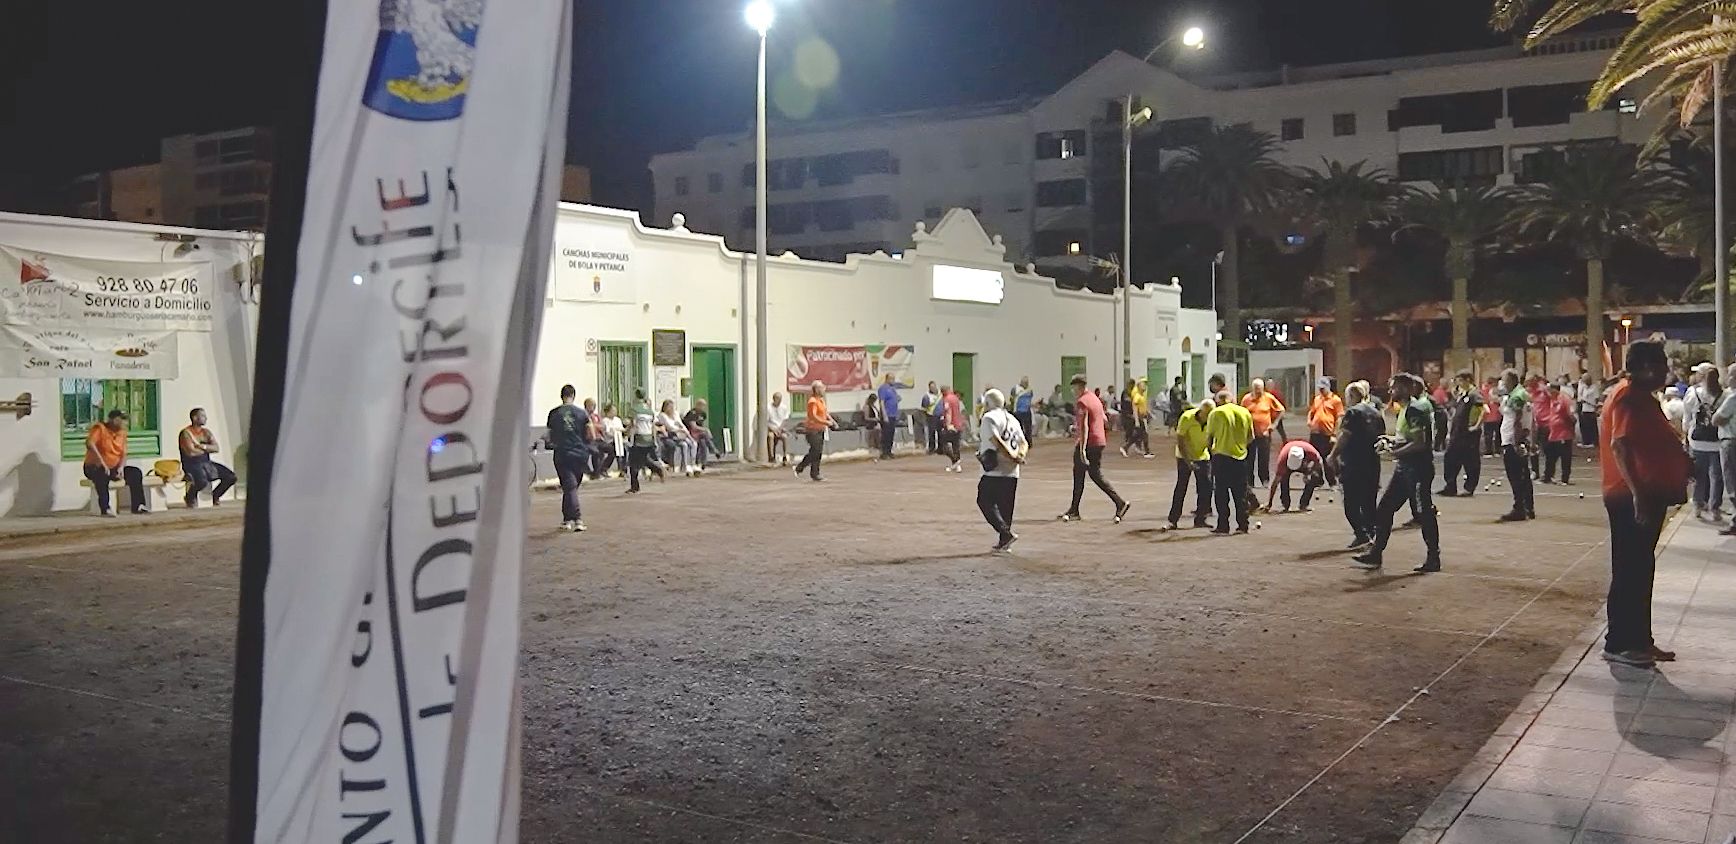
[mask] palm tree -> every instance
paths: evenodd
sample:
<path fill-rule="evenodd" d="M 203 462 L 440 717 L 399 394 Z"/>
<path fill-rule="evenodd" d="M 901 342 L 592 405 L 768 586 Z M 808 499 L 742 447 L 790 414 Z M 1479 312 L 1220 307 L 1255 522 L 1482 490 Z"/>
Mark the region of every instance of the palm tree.
<path fill-rule="evenodd" d="M 1300 174 L 1295 197 L 1301 214 L 1325 240 L 1319 276 L 1333 287 L 1334 311 L 1334 374 L 1345 384 L 1352 378 L 1352 333 L 1354 310 L 1350 275 L 1359 268 L 1365 257 L 1358 248 L 1357 231 L 1366 224 L 1390 219 L 1398 202 L 1409 192 L 1383 169 L 1368 167 L 1366 161 L 1347 165 L 1336 161 L 1325 161 L 1322 169 L 1307 169 Z"/>
<path fill-rule="evenodd" d="M 1462 365 L 1469 358 L 1468 326 L 1470 310 L 1469 283 L 1478 250 L 1487 239 L 1498 231 L 1511 210 L 1511 204 L 1505 192 L 1497 188 L 1473 187 L 1420 192 L 1407 197 L 1399 214 L 1410 227 L 1425 229 L 1446 241 L 1445 270 L 1452 283 L 1452 347 L 1459 360 L 1454 367 Z"/>
<path fill-rule="evenodd" d="M 1163 194 L 1171 204 L 1213 226 L 1218 231 L 1223 257 L 1220 275 L 1223 290 L 1216 300 L 1224 321 L 1223 336 L 1239 342 L 1243 339 L 1238 268 L 1239 232 L 1244 224 L 1272 208 L 1290 184 L 1293 174 L 1273 158 L 1278 145 L 1274 136 L 1242 124 L 1212 127 L 1204 136 L 1182 148 L 1177 159 L 1163 169 Z"/>
<path fill-rule="evenodd" d="M 1714 168 L 1709 139 L 1701 136 L 1671 152 L 1669 165 L 1661 173 L 1660 194 L 1655 210 L 1660 241 L 1678 252 L 1693 254 L 1699 261 L 1700 271 L 1681 297 L 1684 301 L 1705 290 L 1710 290 L 1715 273 L 1715 251 L 1717 247 L 1714 220 L 1714 199 L 1710 186 L 1714 180 Z M 1730 243 L 1731 234 L 1736 232 L 1736 224 L 1727 221 L 1724 243 Z M 1733 195 L 1732 175 L 1726 173 L 1726 197 Z"/>
<path fill-rule="evenodd" d="M 1608 99 L 1633 82 L 1659 72 L 1663 77 L 1641 105 L 1642 110 L 1656 104 L 1669 104 L 1679 111 L 1681 125 L 1687 126 L 1711 98 L 1714 74 L 1722 73 L 1727 84 L 1730 80 L 1727 64 L 1736 52 L 1736 0 L 1496 0 L 1490 24 L 1501 30 L 1513 30 L 1539 10 L 1543 11 L 1525 37 L 1528 47 L 1594 18 L 1612 14 L 1632 14 L 1636 20 L 1589 89 L 1587 100 L 1591 109 L 1601 108 Z"/>
<path fill-rule="evenodd" d="M 1567 149 L 1549 169 L 1549 180 L 1514 188 L 1515 207 L 1507 224 L 1518 235 L 1537 237 L 1570 246 L 1586 266 L 1586 366 L 1594 378 L 1603 378 L 1605 263 L 1617 241 L 1644 239 L 1655 223 L 1654 210 L 1661 195 L 1659 177 L 1651 168 L 1641 168 L 1636 150 L 1621 144 L 1599 144 Z"/>

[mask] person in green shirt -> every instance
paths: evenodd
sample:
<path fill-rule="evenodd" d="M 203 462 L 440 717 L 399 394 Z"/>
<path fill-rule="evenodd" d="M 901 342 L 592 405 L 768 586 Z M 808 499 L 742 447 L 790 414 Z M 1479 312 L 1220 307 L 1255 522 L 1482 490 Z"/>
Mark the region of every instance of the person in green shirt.
<path fill-rule="evenodd" d="M 1179 523 L 1191 476 L 1196 492 L 1193 526 L 1197 528 L 1206 526 L 1212 498 L 1209 452 L 1210 443 L 1204 427 L 1216 404 L 1208 398 L 1197 406 L 1186 406 L 1175 421 L 1176 441 L 1175 453 L 1177 478 L 1167 528 L 1173 530 L 1179 529 Z"/>
<path fill-rule="evenodd" d="M 1394 461 L 1394 471 L 1376 507 L 1376 534 L 1373 548 L 1353 558 L 1360 567 L 1372 571 L 1382 568 L 1382 556 L 1390 538 L 1395 514 L 1407 505 L 1414 508 L 1427 551 L 1426 562 L 1412 570 L 1419 573 L 1439 572 L 1441 568 L 1438 519 L 1432 501 L 1431 485 L 1435 474 L 1433 451 L 1435 416 L 1433 403 L 1426 397 L 1422 380 L 1408 372 L 1393 376 L 1389 390 L 1394 402 L 1400 407 L 1393 437 L 1385 438 Z"/>
<path fill-rule="evenodd" d="M 1247 495 L 1249 442 L 1252 438 L 1253 420 L 1248 410 L 1237 403 L 1228 391 L 1219 393 L 1206 421 L 1205 433 L 1209 440 L 1211 476 L 1217 523 L 1212 533 L 1223 536 L 1229 533 L 1229 514 L 1233 498 L 1238 533 L 1246 534 L 1249 530 L 1249 508 Z"/>

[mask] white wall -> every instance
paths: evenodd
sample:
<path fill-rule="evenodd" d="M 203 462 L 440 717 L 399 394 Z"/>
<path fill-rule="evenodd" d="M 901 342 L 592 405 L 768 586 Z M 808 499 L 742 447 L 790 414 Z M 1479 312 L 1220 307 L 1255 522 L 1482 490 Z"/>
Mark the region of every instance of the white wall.
<path fill-rule="evenodd" d="M 225 451 L 218 459 L 233 466 L 234 449 L 245 441 L 251 406 L 254 331 L 257 323 L 257 306 L 246 302 L 242 282 L 249 277 L 249 257 L 260 249 L 258 236 L 250 234 L 0 213 L 0 244 L 72 256 L 131 261 L 210 260 L 216 310 L 211 331 L 178 333 L 179 378 L 162 380 L 159 387 L 162 458 L 178 457 L 174 439 L 192 406 L 205 407 L 210 417 L 210 426 Z M 11 414 L 0 414 L 0 515 L 35 515 L 57 509 L 77 509 L 86 505 L 90 491 L 80 487 L 82 462 L 60 460 L 61 405 L 58 378 L 0 378 L 0 398 L 11 399 L 23 391 L 31 393 L 36 405 L 31 415 L 19 420 Z M 175 258 L 170 255 L 176 244 L 155 239 L 159 232 L 197 236 L 198 251 Z M 153 457 L 130 455 L 129 463 L 147 469 Z"/>

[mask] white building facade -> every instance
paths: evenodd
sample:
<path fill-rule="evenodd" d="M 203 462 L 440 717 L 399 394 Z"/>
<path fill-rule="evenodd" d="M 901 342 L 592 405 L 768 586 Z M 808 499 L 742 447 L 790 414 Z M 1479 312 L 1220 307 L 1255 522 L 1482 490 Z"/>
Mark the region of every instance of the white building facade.
<path fill-rule="evenodd" d="M 894 249 L 909 220 L 936 222 L 944 208 L 973 209 L 988 231 L 1003 236 L 1010 260 L 1084 264 L 1090 253 L 1119 251 L 1119 243 L 1091 244 L 1091 171 L 1093 158 L 1111 157 L 1119 174 L 1119 141 L 1094 149 L 1093 134 L 1107 126 L 1115 138 L 1126 96 L 1154 109 L 1153 127 L 1183 137 L 1189 125 L 1247 123 L 1278 138 L 1280 162 L 1318 168 L 1327 159 L 1379 167 L 1405 181 L 1453 185 L 1504 185 L 1534 177 L 1542 162 L 1536 154 L 1570 144 L 1602 140 L 1643 141 L 1654 123 L 1631 112 L 1636 98 L 1623 96 L 1606 111 L 1586 112 L 1582 96 L 1617 41 L 1616 34 L 1596 34 L 1552 41 L 1528 52 L 1515 47 L 1188 79 L 1120 52 L 1112 53 L 1052 94 L 1039 99 L 839 121 L 773 126 L 769 140 L 769 240 L 774 250 L 837 261 L 847 253 Z M 652 158 L 657 225 L 684 213 L 690 229 L 721 234 L 732 247 L 751 246 L 753 232 L 752 137 L 746 133 L 705 137 L 692 149 Z"/>

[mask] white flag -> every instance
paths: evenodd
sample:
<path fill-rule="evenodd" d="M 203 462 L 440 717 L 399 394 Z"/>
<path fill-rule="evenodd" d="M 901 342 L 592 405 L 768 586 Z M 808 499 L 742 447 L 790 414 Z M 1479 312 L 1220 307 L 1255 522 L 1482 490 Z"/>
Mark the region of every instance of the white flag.
<path fill-rule="evenodd" d="M 527 480 L 525 390 L 544 295 L 567 107 L 569 33 L 568 0 L 382 0 L 377 4 L 328 3 L 303 199 L 280 178 L 270 233 L 293 242 L 269 254 L 262 317 L 238 654 L 231 838 L 261 842 L 503 842 L 516 840 L 518 804 L 518 613 Z"/>

